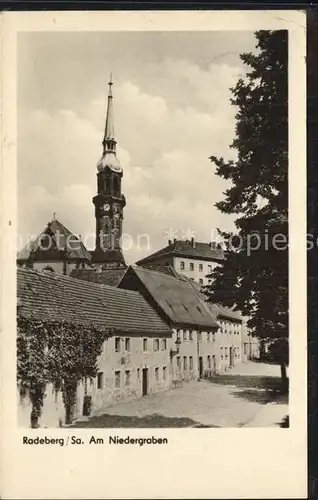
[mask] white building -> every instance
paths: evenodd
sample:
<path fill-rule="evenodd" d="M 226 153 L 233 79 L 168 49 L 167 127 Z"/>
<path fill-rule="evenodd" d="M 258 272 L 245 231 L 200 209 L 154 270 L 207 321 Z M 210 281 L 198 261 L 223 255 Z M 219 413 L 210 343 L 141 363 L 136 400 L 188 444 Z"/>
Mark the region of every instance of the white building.
<path fill-rule="evenodd" d="M 209 276 L 214 268 L 224 261 L 224 253 L 222 248 L 214 242 L 209 243 L 201 242 L 196 242 L 193 238 L 190 240 L 179 240 L 169 241 L 167 246 L 148 256 L 135 263 L 139 266 L 151 268 L 153 266 L 158 266 L 162 267 L 169 266 L 179 273 L 202 285 L 207 285 L 210 281 Z"/>

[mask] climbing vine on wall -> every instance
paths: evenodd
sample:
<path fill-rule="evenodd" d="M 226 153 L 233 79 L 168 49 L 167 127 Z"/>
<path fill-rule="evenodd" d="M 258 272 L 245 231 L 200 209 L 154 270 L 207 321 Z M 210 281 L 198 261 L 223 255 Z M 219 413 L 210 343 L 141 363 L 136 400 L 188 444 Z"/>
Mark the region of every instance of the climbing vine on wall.
<path fill-rule="evenodd" d="M 113 333 L 109 330 L 92 324 L 85 325 L 61 321 L 46 321 L 18 315 L 17 322 L 17 382 L 21 394 L 28 393 L 32 404 L 31 421 L 31 427 L 38 427 L 38 420 L 41 415 L 47 384 L 52 382 L 56 390 L 62 391 L 66 414 L 66 424 L 71 422 L 74 405 L 76 401 L 76 391 L 79 382 L 91 377 L 96 377 L 98 368 L 97 363 L 98 357 L 101 353 L 103 342 Z"/>

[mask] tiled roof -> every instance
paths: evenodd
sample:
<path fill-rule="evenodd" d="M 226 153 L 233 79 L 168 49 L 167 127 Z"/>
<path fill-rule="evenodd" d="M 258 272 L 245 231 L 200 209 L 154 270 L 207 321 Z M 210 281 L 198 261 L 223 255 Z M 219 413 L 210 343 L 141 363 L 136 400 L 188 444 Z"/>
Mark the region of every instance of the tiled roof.
<path fill-rule="evenodd" d="M 20 261 L 24 261 L 29 259 L 32 253 L 39 251 L 45 252 L 49 244 L 52 240 L 52 246 L 48 250 L 62 251 L 66 250 L 68 259 L 78 259 L 87 261 L 91 261 L 91 255 L 79 238 L 68 229 L 58 220 L 55 219 L 49 222 L 43 232 L 33 241 L 29 243 L 18 253 L 17 260 Z"/>
<path fill-rule="evenodd" d="M 233 308 L 230 308 L 216 304 L 212 304 L 211 302 L 208 302 L 205 295 L 202 291 L 202 286 L 186 277 L 184 277 L 196 291 L 198 293 L 202 300 L 204 300 L 209 308 L 212 312 L 217 318 L 227 318 L 242 322 L 243 320 L 241 313 Z"/>
<path fill-rule="evenodd" d="M 161 273 L 176 277 L 180 277 L 179 273 L 171 266 L 170 265 L 164 266 L 166 265 L 156 264 L 155 262 L 153 263 L 145 263 L 140 266 L 150 270 L 161 272 Z"/>
<path fill-rule="evenodd" d="M 201 299 L 187 280 L 177 278 L 157 271 L 151 270 L 141 267 L 130 267 L 119 284 L 119 288 L 124 288 L 129 286 L 131 276 L 135 275 L 139 280 L 156 303 L 170 320 L 174 324 L 179 325 L 210 328 L 217 328 L 218 326 L 214 315 L 205 302 Z"/>
<path fill-rule="evenodd" d="M 71 277 L 86 281 L 107 285 L 113 286 L 117 286 L 120 280 L 126 271 L 126 268 L 122 268 L 118 269 L 112 269 L 99 271 L 95 269 L 73 270 L 70 275 Z"/>
<path fill-rule="evenodd" d="M 155 262 L 157 259 L 166 257 L 175 256 L 211 261 L 220 261 L 224 260 L 224 252 L 222 248 L 218 247 L 215 243 L 195 242 L 180 240 L 176 240 L 165 247 L 135 263 L 138 265 L 142 265 L 148 262 Z"/>
<path fill-rule="evenodd" d="M 21 314 L 25 316 L 34 316 L 40 319 L 57 321 L 61 320 L 83 324 L 93 323 L 104 328 L 108 328 L 123 332 L 142 334 L 171 334 L 171 330 L 158 314 L 138 292 L 87 282 L 52 272 L 40 272 L 24 269 L 17 269 L 17 292 Z"/>

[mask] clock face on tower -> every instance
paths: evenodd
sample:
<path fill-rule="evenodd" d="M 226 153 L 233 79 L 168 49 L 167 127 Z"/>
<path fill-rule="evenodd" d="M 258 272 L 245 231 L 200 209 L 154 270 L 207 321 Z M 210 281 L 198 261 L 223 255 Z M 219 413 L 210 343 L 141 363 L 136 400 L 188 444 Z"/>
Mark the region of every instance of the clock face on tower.
<path fill-rule="evenodd" d="M 108 212 L 110 208 L 110 205 L 107 203 L 105 203 L 102 207 L 105 212 Z"/>

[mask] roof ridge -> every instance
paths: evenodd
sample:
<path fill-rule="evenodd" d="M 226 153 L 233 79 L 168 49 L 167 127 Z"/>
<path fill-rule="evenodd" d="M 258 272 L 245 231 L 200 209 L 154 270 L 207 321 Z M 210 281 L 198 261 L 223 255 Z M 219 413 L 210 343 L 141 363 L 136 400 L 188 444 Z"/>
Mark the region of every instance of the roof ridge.
<path fill-rule="evenodd" d="M 176 276 L 172 276 L 166 273 L 151 269 L 141 266 L 132 265 L 131 267 L 134 269 L 143 270 L 147 272 L 149 272 L 155 274 L 159 274 L 159 275 L 167 277 L 171 279 L 177 279 L 180 281 L 184 281 L 184 280 L 179 278 Z"/>
<path fill-rule="evenodd" d="M 101 283 L 98 283 L 90 281 L 81 280 L 68 275 L 61 274 L 53 272 L 49 273 L 34 269 L 29 269 L 18 267 L 17 270 L 19 272 L 23 271 L 26 274 L 33 273 L 41 277 L 45 276 L 46 277 L 54 279 L 55 281 L 59 280 L 63 281 L 63 280 L 76 283 L 83 286 L 85 284 L 88 286 L 92 286 L 96 288 L 109 290 L 114 291 L 115 288 L 121 292 L 127 293 L 133 295 L 143 295 L 139 291 L 124 289 Z"/>

